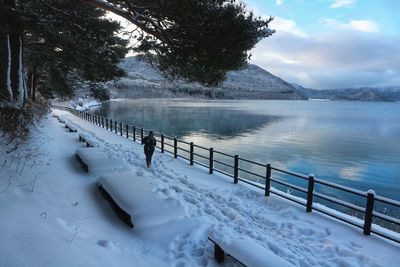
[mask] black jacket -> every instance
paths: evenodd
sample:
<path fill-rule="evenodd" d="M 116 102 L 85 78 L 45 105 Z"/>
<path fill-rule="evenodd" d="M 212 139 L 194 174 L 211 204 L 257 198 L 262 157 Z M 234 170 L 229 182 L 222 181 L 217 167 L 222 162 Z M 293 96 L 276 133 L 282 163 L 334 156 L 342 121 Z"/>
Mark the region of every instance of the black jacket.
<path fill-rule="evenodd" d="M 152 137 L 146 136 L 148 137 L 144 137 L 143 140 L 144 148 L 145 152 L 150 151 L 148 152 L 153 151 L 154 151 L 154 149 L 156 145 L 156 141 L 154 137 Z"/>

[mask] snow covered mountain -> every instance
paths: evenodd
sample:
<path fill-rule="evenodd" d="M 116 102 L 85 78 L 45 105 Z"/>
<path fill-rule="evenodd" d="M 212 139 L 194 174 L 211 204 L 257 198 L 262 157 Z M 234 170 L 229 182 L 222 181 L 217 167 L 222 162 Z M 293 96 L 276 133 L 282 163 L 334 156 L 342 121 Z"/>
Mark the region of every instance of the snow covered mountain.
<path fill-rule="evenodd" d="M 361 101 L 378 101 L 393 102 L 400 101 L 400 86 L 382 87 L 370 87 L 350 88 L 332 89 L 322 90 L 318 90 L 307 88 L 301 86 L 296 84 L 291 84 L 304 95 L 309 98 L 336 100 Z"/>
<path fill-rule="evenodd" d="M 304 95 L 297 90 L 294 86 L 259 67 L 251 64 L 245 69 L 238 71 L 234 71 L 228 72 L 226 81 L 219 88 L 213 88 L 205 87 L 197 83 L 189 83 L 181 80 L 175 81 L 171 81 L 162 76 L 158 71 L 136 57 L 129 57 L 120 63 L 120 67 L 126 71 L 127 76 L 109 83 L 108 85 L 112 92 L 112 97 L 125 97 L 129 98 L 144 97 L 179 97 L 192 96 L 216 98 L 227 99 L 307 99 Z"/>

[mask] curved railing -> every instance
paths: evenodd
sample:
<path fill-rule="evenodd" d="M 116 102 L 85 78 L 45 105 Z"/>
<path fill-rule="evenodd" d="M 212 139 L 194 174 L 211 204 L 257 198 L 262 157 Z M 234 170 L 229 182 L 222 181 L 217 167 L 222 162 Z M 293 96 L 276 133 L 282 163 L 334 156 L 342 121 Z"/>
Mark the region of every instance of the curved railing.
<path fill-rule="evenodd" d="M 219 151 L 212 148 L 208 148 L 167 135 L 152 131 L 157 141 L 157 147 L 161 152 L 172 154 L 174 158 L 181 158 L 188 161 L 190 165 L 197 164 L 207 169 L 211 175 L 214 171 L 232 178 L 235 185 L 240 181 L 263 190 L 266 197 L 272 193 L 305 207 L 307 212 L 314 210 L 354 226 L 363 230 L 364 234 L 369 235 L 373 233 L 395 242 L 400 243 L 399 235 L 388 230 L 400 233 L 400 225 L 399 212 L 394 216 L 377 211 L 378 203 L 381 210 L 400 210 L 400 202 L 395 200 L 376 195 L 372 189 L 366 192 L 317 178 L 313 174 L 307 175 L 282 169 L 269 164 L 264 164 Z M 55 108 L 68 111 L 98 126 L 135 141 L 141 141 L 149 130 L 110 119 L 97 115 L 63 106 L 51 105 Z M 345 194 L 360 198 L 365 201 L 364 205 L 352 203 L 347 200 L 339 199 Z M 332 189 L 342 192 L 332 197 L 321 192 Z M 283 174 L 297 179 L 296 185 L 281 178 Z M 334 209 L 324 207 L 330 203 L 342 208 Z M 285 189 L 291 193 L 284 192 Z M 317 203 L 315 199 L 321 200 Z"/>

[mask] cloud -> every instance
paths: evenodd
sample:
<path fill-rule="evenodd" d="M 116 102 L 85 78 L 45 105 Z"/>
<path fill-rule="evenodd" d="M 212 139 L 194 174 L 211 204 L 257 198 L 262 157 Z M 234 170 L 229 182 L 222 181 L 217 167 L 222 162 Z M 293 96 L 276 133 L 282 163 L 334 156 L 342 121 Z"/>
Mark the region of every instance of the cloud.
<path fill-rule="evenodd" d="M 274 29 L 279 32 L 285 32 L 290 33 L 297 36 L 304 37 L 304 38 L 308 36 L 307 35 L 304 31 L 299 28 L 295 21 L 286 19 L 279 17 L 275 17 L 273 21 L 269 25 L 271 29 Z"/>
<path fill-rule="evenodd" d="M 317 89 L 340 88 L 345 88 L 363 86 L 377 86 L 400 85 L 400 47 L 395 44 L 400 43 L 400 36 L 387 36 L 379 32 L 369 33 L 347 29 L 342 29 L 325 34 L 310 36 L 295 33 L 298 31 L 303 32 L 299 27 L 290 27 L 285 31 L 278 31 L 272 36 L 261 41 L 252 51 L 252 63 L 256 64 L 289 82 L 294 82 L 303 86 Z"/>
<path fill-rule="evenodd" d="M 350 20 L 350 22 L 346 23 L 343 22 L 338 20 L 332 19 L 325 19 L 324 22 L 326 25 L 341 29 L 349 29 L 364 32 L 379 32 L 379 24 L 374 21 L 370 20 Z"/>
<path fill-rule="evenodd" d="M 349 6 L 353 5 L 356 1 L 357 0 L 335 0 L 330 6 L 330 8 L 337 8 Z"/>
<path fill-rule="evenodd" d="M 283 0 L 276 0 L 276 5 L 278 6 L 283 4 Z"/>

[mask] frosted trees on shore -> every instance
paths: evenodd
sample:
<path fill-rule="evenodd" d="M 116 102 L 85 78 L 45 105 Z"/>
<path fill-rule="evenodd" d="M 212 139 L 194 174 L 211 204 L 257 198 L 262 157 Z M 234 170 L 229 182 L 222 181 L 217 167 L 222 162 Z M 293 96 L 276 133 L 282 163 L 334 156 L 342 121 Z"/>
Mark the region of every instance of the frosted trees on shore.
<path fill-rule="evenodd" d="M 27 90 L 25 80 L 23 58 L 23 45 L 22 30 L 15 15 L 16 1 L 14 0 L 5 0 L 0 2 L 0 105 L 5 106 L 3 105 L 18 107 L 22 107 L 27 97 Z"/>

